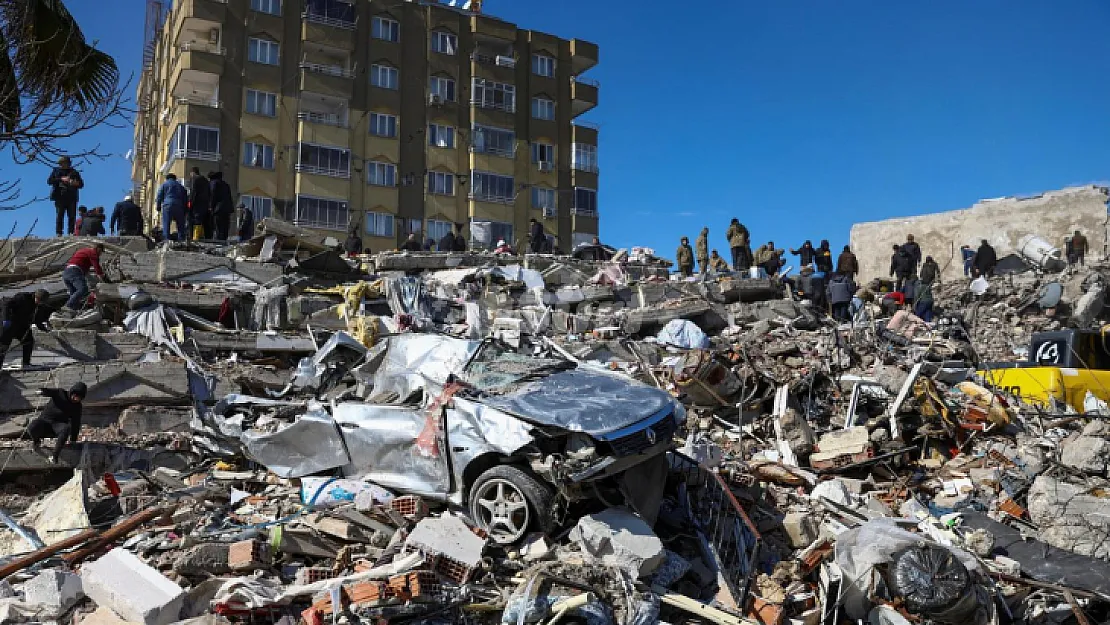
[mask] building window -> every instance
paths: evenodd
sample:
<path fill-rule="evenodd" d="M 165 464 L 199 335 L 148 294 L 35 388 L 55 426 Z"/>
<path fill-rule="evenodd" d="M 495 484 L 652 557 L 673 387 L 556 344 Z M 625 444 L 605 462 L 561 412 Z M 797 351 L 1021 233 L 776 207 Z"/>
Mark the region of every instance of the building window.
<path fill-rule="evenodd" d="M 543 143 L 532 143 L 532 162 L 541 164 L 545 163 L 553 166 L 555 159 L 555 149 L 554 145 Z"/>
<path fill-rule="evenodd" d="M 350 28 L 354 26 L 356 9 L 352 0 L 306 0 L 305 7 L 305 17 L 314 21 L 344 28 Z"/>
<path fill-rule="evenodd" d="M 295 224 L 301 226 L 315 228 L 346 231 L 350 219 L 348 202 L 341 200 L 336 200 L 298 195 L 296 211 Z"/>
<path fill-rule="evenodd" d="M 501 203 L 512 203 L 515 199 L 515 186 L 513 177 L 484 172 L 474 172 L 472 176 L 471 193 L 471 198 L 476 200 Z"/>
<path fill-rule="evenodd" d="M 246 89 L 246 113 L 271 117 L 276 117 L 276 94 L 250 89 Z"/>
<path fill-rule="evenodd" d="M 267 197 L 246 195 L 242 195 L 240 201 L 243 205 L 250 209 L 256 223 L 264 219 L 274 217 L 273 212 L 273 200 Z"/>
<path fill-rule="evenodd" d="M 443 77 L 433 76 L 430 79 L 430 86 L 429 91 L 431 95 L 436 96 L 443 102 L 454 102 L 456 98 L 455 84 L 455 80 Z"/>
<path fill-rule="evenodd" d="M 367 235 L 382 237 L 394 237 L 394 226 L 395 218 L 392 214 L 376 212 L 367 212 L 365 218 L 365 227 Z"/>
<path fill-rule="evenodd" d="M 532 99 L 532 117 L 537 119 L 546 120 L 555 120 L 555 102 L 549 99 L 537 97 Z"/>
<path fill-rule="evenodd" d="M 393 42 L 399 42 L 399 23 L 393 19 L 382 17 L 374 17 L 372 21 L 372 37 L 376 39 Z"/>
<path fill-rule="evenodd" d="M 431 171 L 428 175 L 428 186 L 427 190 L 429 194 L 451 196 L 455 196 L 455 175 L 448 172 L 441 172 Z"/>
<path fill-rule="evenodd" d="M 396 90 L 399 86 L 399 73 L 397 69 L 389 66 L 373 64 L 371 68 L 370 74 L 372 86 L 388 89 Z"/>
<path fill-rule="evenodd" d="M 308 173 L 343 178 L 350 178 L 350 151 L 346 149 L 328 147 L 307 143 L 301 143 L 297 168 L 298 172 Z"/>
<path fill-rule="evenodd" d="M 245 142 L 243 153 L 243 164 L 246 166 L 270 170 L 274 170 L 274 150 L 273 146 L 259 143 Z"/>
<path fill-rule="evenodd" d="M 475 152 L 489 154 L 511 158 L 515 156 L 515 133 L 510 130 L 492 127 L 475 125 L 472 130 L 472 147 Z"/>
<path fill-rule="evenodd" d="M 555 210 L 557 206 L 556 190 L 537 186 L 532 188 L 532 207 L 536 209 Z"/>
<path fill-rule="evenodd" d="M 457 38 L 454 34 L 442 31 L 436 31 L 432 33 L 432 40 L 431 44 L 433 52 L 449 55 L 457 55 Z"/>
<path fill-rule="evenodd" d="M 169 147 L 169 162 L 179 158 L 186 158 L 210 161 L 217 161 L 221 159 L 219 137 L 219 129 L 183 124 L 179 124 L 171 139 Z"/>
<path fill-rule="evenodd" d="M 489 221 L 480 221 L 472 220 L 471 225 L 471 238 L 473 247 L 477 249 L 491 249 L 496 245 L 499 240 L 503 240 L 511 244 L 514 243 L 513 234 L 513 225 L 509 223 Z"/>
<path fill-rule="evenodd" d="M 397 132 L 398 119 L 396 115 L 380 113 L 370 113 L 370 133 L 376 136 L 390 138 L 396 138 Z"/>
<path fill-rule="evenodd" d="M 255 11 L 275 15 L 280 15 L 281 11 L 281 0 L 251 0 L 251 9 Z"/>
<path fill-rule="evenodd" d="M 577 170 L 596 173 L 599 171 L 598 162 L 598 149 L 596 145 L 577 143 L 573 143 L 573 149 L 572 168 Z"/>
<path fill-rule="evenodd" d="M 279 65 L 279 44 L 273 41 L 256 38 L 250 38 L 248 48 L 248 60 L 257 63 L 271 65 Z"/>
<path fill-rule="evenodd" d="M 532 69 L 534 74 L 546 77 L 555 77 L 555 59 L 547 55 L 535 54 L 532 58 Z"/>
<path fill-rule="evenodd" d="M 437 243 L 448 234 L 452 232 L 453 225 L 450 221 L 432 220 L 426 220 L 426 226 L 427 236 Z"/>
<path fill-rule="evenodd" d="M 575 187 L 574 192 L 574 209 L 576 213 L 587 215 L 597 215 L 597 190 L 580 187 Z"/>
<path fill-rule="evenodd" d="M 515 112 L 515 86 L 479 78 L 473 78 L 472 87 L 472 104 L 484 108 L 503 110 L 509 112 Z"/>
<path fill-rule="evenodd" d="M 450 126 L 437 124 L 430 124 L 428 130 L 428 145 L 434 147 L 438 147 L 451 149 L 455 148 L 455 128 Z"/>
<path fill-rule="evenodd" d="M 366 166 L 368 179 L 368 184 L 376 186 L 382 186 L 391 187 L 396 186 L 396 178 L 397 172 L 396 165 L 387 162 L 369 161 Z"/>

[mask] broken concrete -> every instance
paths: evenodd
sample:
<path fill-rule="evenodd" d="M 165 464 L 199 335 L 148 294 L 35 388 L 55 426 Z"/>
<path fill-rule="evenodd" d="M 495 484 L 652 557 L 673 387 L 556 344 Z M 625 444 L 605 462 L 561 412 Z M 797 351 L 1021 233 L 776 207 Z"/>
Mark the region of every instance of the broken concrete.
<path fill-rule="evenodd" d="M 666 559 L 665 550 L 660 540 L 640 517 L 628 510 L 611 508 L 602 512 L 582 517 L 571 533 L 571 539 L 577 543 L 588 560 L 628 571 L 636 578 L 643 578 L 653 573 Z"/>
<path fill-rule="evenodd" d="M 100 606 L 109 608 L 124 619 L 145 625 L 168 625 L 178 621 L 185 597 L 184 591 L 177 585 L 124 549 L 117 547 L 101 558 L 84 566 L 81 572 L 81 578 L 86 594 Z"/>

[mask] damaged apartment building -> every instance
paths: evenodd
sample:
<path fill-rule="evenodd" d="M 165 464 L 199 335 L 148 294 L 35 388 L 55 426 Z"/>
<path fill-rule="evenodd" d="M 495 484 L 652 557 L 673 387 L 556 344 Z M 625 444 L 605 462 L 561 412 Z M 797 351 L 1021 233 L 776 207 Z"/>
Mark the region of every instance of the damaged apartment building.
<path fill-rule="evenodd" d="M 533 217 L 541 222 L 557 247 L 568 251 L 598 235 L 598 127 L 581 117 L 598 105 L 599 84 L 587 76 L 600 57 L 597 44 L 519 27 L 481 11 L 481 2 L 297 0 L 148 0 L 147 43 L 138 89 L 132 181 L 148 225 L 160 226 L 154 198 L 166 172 L 185 182 L 194 166 L 203 174 L 218 170 L 256 220 L 272 216 L 343 239 L 354 228 L 368 250 L 396 249 L 410 234 L 437 242 L 460 223 L 472 248 L 491 249 L 502 239 L 520 250 Z"/>

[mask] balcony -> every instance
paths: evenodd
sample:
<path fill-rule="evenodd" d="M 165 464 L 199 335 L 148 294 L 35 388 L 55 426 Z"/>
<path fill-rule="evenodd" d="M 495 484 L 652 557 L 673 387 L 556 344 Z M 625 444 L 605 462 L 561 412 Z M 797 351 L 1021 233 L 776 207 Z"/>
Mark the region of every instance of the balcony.
<path fill-rule="evenodd" d="M 335 113 L 326 113 L 314 111 L 300 111 L 297 118 L 302 121 L 330 126 L 344 129 L 348 128 L 346 116 Z"/>
<path fill-rule="evenodd" d="M 219 162 L 221 159 L 221 154 L 218 152 L 211 152 L 189 149 L 177 148 L 172 151 L 170 155 L 170 162 L 180 159 L 188 159 L 206 161 Z"/>
<path fill-rule="evenodd" d="M 301 75 L 300 87 L 302 91 L 322 94 L 327 96 L 345 99 L 350 98 L 353 92 L 353 80 L 355 72 L 338 65 L 330 65 L 308 62 L 300 63 Z"/>
<path fill-rule="evenodd" d="M 176 97 L 174 102 L 178 105 L 192 105 L 218 109 L 221 108 L 222 104 L 217 98 L 197 95 L 190 95 L 188 96 Z"/>
<path fill-rule="evenodd" d="M 482 154 L 508 158 L 515 158 L 516 150 L 516 146 L 508 147 L 509 148 L 486 145 L 482 145 L 471 143 L 470 148 L 470 152 L 477 154 Z"/>
<path fill-rule="evenodd" d="M 471 106 L 487 110 L 492 110 L 503 111 L 509 113 L 515 113 L 516 111 L 515 100 L 507 102 L 503 101 L 499 102 L 487 99 L 483 100 L 472 98 L 470 102 Z"/>
<path fill-rule="evenodd" d="M 517 61 L 515 57 L 511 55 L 495 55 L 476 52 L 471 55 L 472 61 L 479 64 L 491 66 L 510 68 L 511 69 L 515 68 Z"/>
<path fill-rule="evenodd" d="M 186 21 L 199 20 L 210 23 L 215 26 L 222 24 L 226 19 L 227 0 L 180 0 L 176 3 L 176 9 L 166 22 L 172 25 L 174 36 L 179 36 Z"/>
<path fill-rule="evenodd" d="M 578 39 L 572 39 L 570 43 L 571 61 L 571 71 L 575 74 L 581 74 L 596 66 L 599 58 L 599 49 L 597 44 Z"/>
<path fill-rule="evenodd" d="M 305 22 L 347 30 L 354 30 L 357 26 L 357 19 L 350 15 L 332 14 L 328 14 L 328 12 L 319 12 L 311 9 L 302 13 L 302 17 Z"/>
<path fill-rule="evenodd" d="M 180 124 L 192 124 L 219 128 L 221 120 L 221 108 L 222 104 L 215 95 L 190 95 L 175 97 L 169 124 L 174 127 Z"/>
<path fill-rule="evenodd" d="M 312 165 L 300 164 L 295 164 L 295 170 L 297 173 L 318 175 L 336 178 L 350 179 L 350 170 L 336 169 Z"/>
<path fill-rule="evenodd" d="M 477 201 L 501 204 L 511 205 L 515 202 L 515 198 L 488 193 L 480 191 L 476 192 L 472 190 L 467 197 L 473 201 Z"/>
<path fill-rule="evenodd" d="M 576 77 L 571 84 L 572 116 L 577 117 L 594 108 L 598 105 L 599 82 L 592 80 Z"/>
<path fill-rule="evenodd" d="M 311 8 L 302 15 L 302 29 L 301 36 L 304 41 L 317 43 L 352 52 L 354 48 L 354 35 L 358 20 L 354 18 L 353 9 L 345 14 L 340 12 L 319 11 Z"/>
<path fill-rule="evenodd" d="M 594 208 L 583 208 L 573 207 L 571 210 L 571 214 L 574 216 L 589 217 L 596 218 L 598 215 L 598 211 Z"/>

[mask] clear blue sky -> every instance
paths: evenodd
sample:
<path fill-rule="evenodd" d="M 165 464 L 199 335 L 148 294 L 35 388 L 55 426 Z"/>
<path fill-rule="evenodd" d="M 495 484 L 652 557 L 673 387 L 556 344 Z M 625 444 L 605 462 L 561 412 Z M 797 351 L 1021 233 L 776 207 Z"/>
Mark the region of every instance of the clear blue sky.
<path fill-rule="evenodd" d="M 694 238 L 704 224 L 710 226 L 713 245 L 725 252 L 724 230 L 733 215 L 748 225 L 757 243 L 772 238 L 781 246 L 829 237 L 835 247 L 845 244 L 853 222 L 966 207 L 981 198 L 1029 193 L 1110 178 L 1110 4 L 1102 0 L 938 0 L 923 2 L 793 0 L 683 3 L 576 0 L 487 0 L 485 11 L 532 29 L 595 41 L 601 46 L 601 63 L 588 74 L 602 82 L 601 105 L 584 118 L 600 124 L 602 238 L 616 246 L 649 245 L 670 257 L 682 233 Z M 88 35 L 117 58 L 125 74 L 139 70 L 143 14 L 141 0 L 67 0 Z M 113 204 L 129 185 L 129 163 L 119 158 L 84 166 L 87 204 Z M 0 215 L 0 237 L 18 220 L 22 231 L 40 216 L 37 233 L 49 234 L 53 208 L 42 205 Z M 122 156 L 131 146 L 130 131 L 108 130 L 85 137 Z M 33 191 L 44 191 L 45 170 L 14 167 L 0 159 L 0 178 L 25 177 Z"/>

